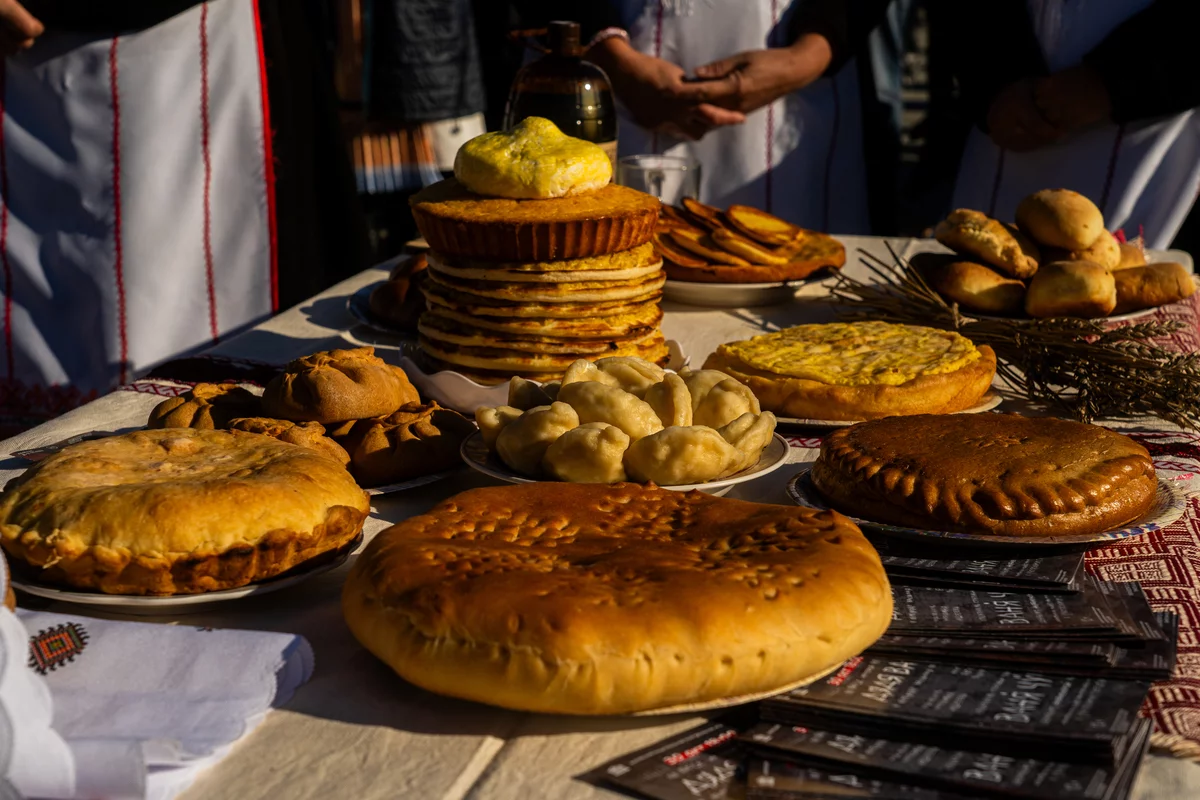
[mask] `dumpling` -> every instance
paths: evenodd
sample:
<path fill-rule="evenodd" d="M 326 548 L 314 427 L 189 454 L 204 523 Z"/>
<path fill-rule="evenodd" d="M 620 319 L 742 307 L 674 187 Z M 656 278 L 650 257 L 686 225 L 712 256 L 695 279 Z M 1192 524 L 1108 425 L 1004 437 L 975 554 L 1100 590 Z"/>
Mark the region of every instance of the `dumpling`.
<path fill-rule="evenodd" d="M 675 374 L 666 374 L 662 381 L 651 386 L 646 392 L 644 400 L 654 410 L 664 427 L 677 426 L 690 426 L 693 421 L 693 416 L 691 396 L 682 378 Z"/>
<path fill-rule="evenodd" d="M 761 456 L 763 450 L 771 441 L 776 425 L 776 418 L 770 411 L 757 414 L 747 412 L 718 430 L 721 436 L 738 450 L 741 456 L 737 464 L 730 465 L 729 475 L 741 471 L 755 465 Z"/>
<path fill-rule="evenodd" d="M 551 403 L 555 401 L 561 388 L 561 381 L 553 381 L 542 384 L 542 390 L 547 396 Z"/>
<path fill-rule="evenodd" d="M 563 384 L 558 396 L 558 402 L 570 405 L 578 415 L 580 423 L 603 422 L 618 427 L 631 438 L 635 440 L 662 429 L 663 425 L 654 411 L 646 402 L 619 388 L 591 381 Z"/>
<path fill-rule="evenodd" d="M 508 406 L 526 410 L 543 405 L 548 405 L 554 401 L 554 397 L 549 393 L 543 385 L 515 375 L 510 381 L 508 395 Z"/>
<path fill-rule="evenodd" d="M 639 398 L 643 398 L 647 390 L 653 385 L 662 381 L 666 374 L 665 370 L 653 363 L 640 358 L 624 356 L 615 356 L 599 359 L 594 363 L 598 370 L 615 378 L 620 387 Z"/>
<path fill-rule="evenodd" d="M 758 414 L 761 410 L 759 401 L 747 386 L 719 371 L 713 370 L 683 371 L 681 375 L 692 396 L 693 414 L 693 424 L 719 428 L 748 412 Z"/>
<path fill-rule="evenodd" d="M 630 437 L 615 426 L 597 422 L 584 424 L 564 433 L 547 449 L 542 463 L 545 472 L 559 480 L 578 483 L 613 483 L 627 480 L 622 458 L 630 443 Z"/>
<path fill-rule="evenodd" d="M 565 432 L 579 426 L 579 419 L 574 409 L 565 403 L 555 402 L 548 406 L 536 407 L 525 412 L 516 420 L 503 427 L 496 440 L 496 452 L 504 463 L 517 472 L 530 477 L 537 477 L 541 463 L 548 448 Z"/>
<path fill-rule="evenodd" d="M 598 369 L 593 362 L 583 359 L 579 359 L 568 366 L 560 383 L 562 387 L 581 382 L 594 382 L 613 387 L 619 387 L 619 382 L 615 377 Z"/>
<path fill-rule="evenodd" d="M 512 422 L 518 419 L 523 413 L 521 409 L 510 406 L 500 406 L 496 407 L 482 407 L 477 409 L 475 413 L 475 420 L 478 425 L 484 441 L 489 450 L 494 450 L 496 441 L 502 429 Z"/>
<path fill-rule="evenodd" d="M 712 428 L 696 426 L 673 426 L 633 442 L 626 451 L 624 464 L 627 474 L 636 481 L 650 481 L 663 486 L 700 483 L 719 477 L 741 458 L 739 451 Z"/>

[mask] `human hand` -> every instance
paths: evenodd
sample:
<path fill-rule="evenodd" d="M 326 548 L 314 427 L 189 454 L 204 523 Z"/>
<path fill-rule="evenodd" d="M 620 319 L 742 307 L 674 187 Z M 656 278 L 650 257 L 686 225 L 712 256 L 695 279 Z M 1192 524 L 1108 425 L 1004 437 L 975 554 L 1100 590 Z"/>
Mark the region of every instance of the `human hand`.
<path fill-rule="evenodd" d="M 1089 66 L 1081 65 L 1035 81 L 1033 87 L 1034 102 L 1045 120 L 1065 132 L 1079 130 L 1110 118 L 1112 111 L 1111 100 L 1107 89 L 1098 73 Z"/>
<path fill-rule="evenodd" d="M 621 39 L 613 37 L 592 48 L 587 56 L 602 67 L 608 75 L 617 96 L 638 125 L 648 130 L 662 131 L 681 138 L 698 139 L 717 127 L 739 124 L 746 118 L 741 113 L 691 99 L 683 79 L 685 74 L 681 68 L 664 60 L 640 53 Z"/>
<path fill-rule="evenodd" d="M 763 49 L 745 52 L 698 67 L 695 71 L 697 77 L 706 79 L 703 83 L 691 84 L 688 89 L 688 96 L 695 100 L 746 113 L 767 105 L 783 95 L 803 88 L 821 76 L 828 67 L 832 58 L 832 51 L 827 40 L 819 34 L 806 34 L 789 47 Z"/>
<path fill-rule="evenodd" d="M 993 101 L 987 115 L 987 123 L 990 137 L 997 146 L 1016 152 L 1031 151 L 1060 140 L 1066 133 L 1043 118 L 1034 98 L 1034 82 L 1030 79 L 1024 79 L 1010 85 L 999 93 Z"/>
<path fill-rule="evenodd" d="M 0 0 L 0 56 L 7 56 L 32 46 L 34 40 L 44 32 L 44 25 L 34 17 L 16 0 Z"/>

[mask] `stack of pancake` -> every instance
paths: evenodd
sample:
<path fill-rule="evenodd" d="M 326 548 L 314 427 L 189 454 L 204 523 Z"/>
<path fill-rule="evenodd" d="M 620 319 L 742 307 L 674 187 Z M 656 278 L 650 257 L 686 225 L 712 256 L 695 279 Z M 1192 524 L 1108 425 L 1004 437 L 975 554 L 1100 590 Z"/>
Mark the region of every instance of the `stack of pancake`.
<path fill-rule="evenodd" d="M 651 242 L 660 207 L 658 199 L 608 182 L 612 170 L 601 150 L 538 124 L 480 137 L 465 144 L 456 163 L 456 176 L 422 190 L 410 200 L 416 223 L 429 245 L 427 280 L 422 288 L 428 305 L 419 322 L 419 345 L 430 368 L 456 371 L 483 382 L 502 382 L 516 375 L 544 382 L 557 379 L 574 360 L 633 355 L 663 365 L 669 354 L 659 327 L 662 315 L 659 305 L 665 275 Z M 550 197 L 552 189 L 567 180 L 566 194 Z M 463 177 L 476 178 L 469 189 Z"/>

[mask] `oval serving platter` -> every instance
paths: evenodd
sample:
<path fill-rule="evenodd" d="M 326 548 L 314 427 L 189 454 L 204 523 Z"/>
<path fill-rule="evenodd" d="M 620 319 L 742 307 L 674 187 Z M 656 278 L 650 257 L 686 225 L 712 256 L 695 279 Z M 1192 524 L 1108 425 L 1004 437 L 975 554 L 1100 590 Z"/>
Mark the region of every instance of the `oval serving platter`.
<path fill-rule="evenodd" d="M 1120 529 L 1092 534 L 1041 537 L 1013 537 L 911 528 L 873 521 L 846 514 L 848 518 L 861 527 L 901 538 L 920 540 L 938 539 L 953 543 L 999 546 L 1028 547 L 1060 545 L 1100 544 L 1137 536 L 1166 527 L 1180 518 L 1186 510 L 1187 500 L 1179 486 L 1159 476 L 1155 502 L 1148 513 L 1135 523 Z M 806 467 L 794 476 L 787 485 L 787 494 L 797 505 L 824 510 L 831 508 L 812 481 L 810 475 L 811 467 Z"/>

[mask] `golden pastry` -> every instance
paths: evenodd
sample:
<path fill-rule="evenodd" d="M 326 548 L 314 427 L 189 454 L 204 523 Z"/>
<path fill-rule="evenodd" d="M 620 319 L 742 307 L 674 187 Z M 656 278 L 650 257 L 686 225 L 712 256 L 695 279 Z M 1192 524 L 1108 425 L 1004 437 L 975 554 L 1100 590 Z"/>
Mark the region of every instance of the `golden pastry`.
<path fill-rule="evenodd" d="M 813 680 L 872 644 L 891 622 L 892 593 L 878 556 L 856 527 L 839 514 L 625 484 L 534 484 L 470 490 L 378 534 L 355 563 L 343 590 L 342 610 L 354 637 L 407 681 L 434 692 L 520 710 L 569 714 L 619 714 L 709 703 L 730 697 L 772 693 Z"/>
<path fill-rule="evenodd" d="M 296 421 L 314 421 L 327 424 L 387 415 L 406 404 L 419 402 L 418 393 L 401 369 L 390 365 L 374 355 L 374 347 L 319 352 L 291 362 L 266 386 L 263 397 L 263 408 L 269 416 Z"/>
<path fill-rule="evenodd" d="M 1147 263 L 1144 250 L 1139 243 L 1127 242 L 1119 243 L 1119 248 L 1120 260 L 1116 267 L 1110 268 L 1114 271 L 1122 269 L 1127 269 L 1132 267 L 1143 266 Z"/>
<path fill-rule="evenodd" d="M 930 413 L 951 413 L 976 406 L 990 386 L 995 372 L 995 354 L 987 345 L 978 347 L 960 334 L 936 329 L 871 321 L 799 326 L 737 342 L 724 343 L 705 361 L 704 368 L 721 371 L 750 387 L 764 409 L 784 417 L 839 420 L 871 419 L 885 416 Z"/>
<path fill-rule="evenodd" d="M 1003 315 L 1018 315 L 1022 313 L 1026 288 L 1022 281 L 1008 278 L 991 268 L 984 265 L 962 260 L 957 256 L 934 253 L 923 253 L 913 257 L 912 263 L 925 277 L 932 288 L 949 301 L 957 303 L 963 311 Z"/>
<path fill-rule="evenodd" d="M 1031 194 L 1019 203 L 1016 210 L 1016 223 L 1023 231 L 1041 245 L 1072 251 L 1081 251 L 1091 247 L 1105 230 L 1103 215 L 1097 206 L 1082 194 L 1066 189 L 1046 189 Z"/>
<path fill-rule="evenodd" d="M 407 405 L 386 417 L 357 421 L 343 442 L 351 458 L 351 471 L 360 484 L 366 487 L 381 486 L 451 469 L 461 464 L 460 449 L 463 440 L 475 431 L 475 426 L 461 414 L 433 403 L 422 405 Z"/>
<path fill-rule="evenodd" d="M 261 409 L 261 399 L 244 388 L 231 384 L 199 383 L 182 395 L 165 399 L 151 410 L 146 427 L 155 428 L 169 428 L 186 427 L 209 430 L 225 428 L 233 418 L 257 415 Z"/>
<path fill-rule="evenodd" d="M 314 422 L 295 423 L 290 421 L 259 417 L 233 419 L 228 425 L 228 429 L 267 436 L 285 442 L 309 448 L 325 454 L 344 466 L 349 465 L 350 457 L 344 448 L 326 434 L 326 430 L 320 423 Z"/>
<path fill-rule="evenodd" d="M 957 209 L 935 227 L 934 234 L 937 241 L 959 253 L 979 259 L 1013 278 L 1026 278 L 1037 272 L 1040 255 L 1037 246 L 1020 232 L 977 211 L 965 209 Z"/>
<path fill-rule="evenodd" d="M 1116 305 L 1113 312 L 1119 314 L 1146 308 L 1153 308 L 1190 297 L 1196 291 L 1195 278 L 1181 264 L 1174 262 L 1162 262 L 1117 271 L 1113 275 L 1116 293 Z"/>
<path fill-rule="evenodd" d="M 1130 438 L 1100 427 L 1052 418 L 1028 418 L 1010 414 L 976 414 L 972 415 L 928 415 L 870 421 L 838 430 L 826 437 L 811 474 L 815 485 L 833 506 L 859 517 L 908 527 L 1021 537 L 1081 535 L 1113 530 L 1143 517 L 1155 501 L 1157 482 L 1148 451 Z"/>
<path fill-rule="evenodd" d="M 1121 268 L 1122 252 L 1121 245 L 1112 234 L 1104 230 L 1092 245 L 1084 249 L 1073 251 L 1069 251 L 1056 248 L 1043 248 L 1043 263 L 1049 263 L 1057 261 L 1087 261 L 1098 264 L 1111 271 Z"/>
<path fill-rule="evenodd" d="M 39 569 L 45 582 L 115 594 L 148 595 L 191 594 L 232 588 L 273 577 L 355 540 L 369 511 L 368 499 L 344 467 L 327 456 L 309 449 L 248 433 L 172 428 L 142 431 L 74 444 L 38 463 L 8 484 L 0 498 L 0 543 L 11 559 Z"/>
<path fill-rule="evenodd" d="M 1070 317 L 1093 318 L 1108 316 L 1114 310 L 1117 300 L 1114 275 L 1100 265 L 1085 261 L 1052 262 L 1042 267 L 1030 282 L 1025 297 L 1025 311 L 1031 317 Z"/>

